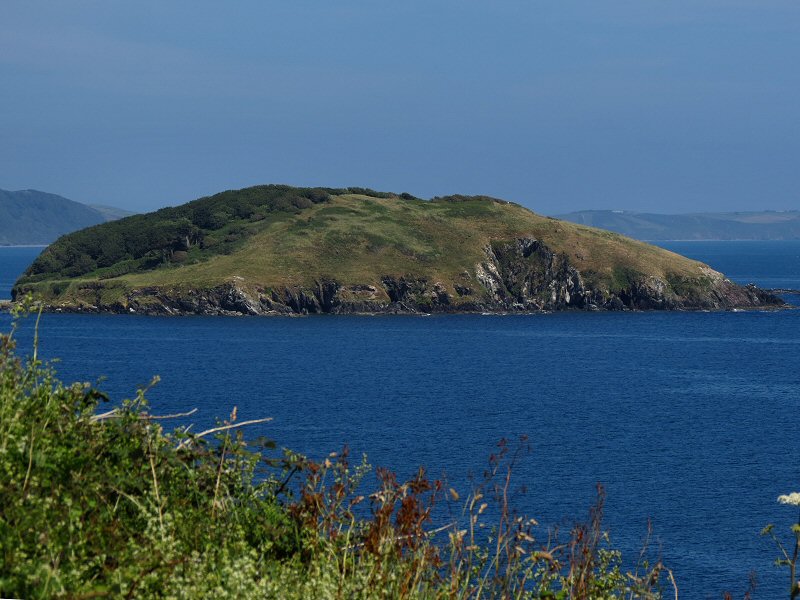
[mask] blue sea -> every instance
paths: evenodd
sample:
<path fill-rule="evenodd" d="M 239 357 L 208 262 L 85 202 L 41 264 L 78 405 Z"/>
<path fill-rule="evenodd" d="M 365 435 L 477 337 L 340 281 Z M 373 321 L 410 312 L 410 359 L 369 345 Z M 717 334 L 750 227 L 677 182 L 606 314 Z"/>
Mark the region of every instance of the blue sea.
<path fill-rule="evenodd" d="M 529 435 L 533 452 L 515 468 L 516 482 L 528 491 L 514 500 L 518 509 L 543 524 L 567 526 L 587 513 L 598 481 L 607 488 L 606 523 L 614 543 L 630 557 L 637 554 L 650 522 L 664 562 L 674 571 L 682 598 L 721 598 L 724 590 L 742 598 L 751 571 L 759 578 L 755 598 L 785 598 L 789 574 L 773 566 L 778 551 L 758 533 L 770 521 L 785 535 L 797 512 L 776 503 L 777 495 L 800 490 L 800 437 L 796 428 L 800 405 L 800 310 L 771 312 L 676 313 L 569 313 L 505 316 L 242 318 L 204 317 L 165 318 L 134 316 L 47 314 L 41 320 L 41 353 L 58 359 L 61 379 L 97 381 L 115 399 L 130 397 L 156 374 L 162 381 L 148 394 L 155 412 L 168 413 L 197 407 L 196 429 L 228 415 L 235 404 L 241 419 L 274 416 L 273 422 L 253 431 L 318 459 L 347 443 L 355 454 L 368 453 L 371 464 L 388 466 L 407 476 L 424 464 L 435 477 L 446 473 L 450 485 L 465 492 L 470 473 L 481 473 L 499 438 Z M 709 264 L 737 282 L 800 289 L 800 242 L 674 242 L 661 245 Z M 0 297 L 7 297 L 13 280 L 41 249 L 0 247 Z M 22 328 L 21 339 L 31 339 L 31 321 Z M 9 315 L 0 315 L 0 327 L 8 329 Z"/>

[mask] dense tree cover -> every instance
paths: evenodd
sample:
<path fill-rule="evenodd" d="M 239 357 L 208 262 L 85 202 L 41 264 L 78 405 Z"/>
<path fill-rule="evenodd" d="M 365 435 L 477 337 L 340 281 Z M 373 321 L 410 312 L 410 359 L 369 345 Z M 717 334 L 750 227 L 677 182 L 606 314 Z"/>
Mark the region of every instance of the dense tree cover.
<path fill-rule="evenodd" d="M 399 195 L 359 187 L 343 188 L 299 188 L 283 185 L 263 185 L 237 190 L 230 190 L 184 204 L 84 229 L 60 238 L 43 252 L 24 274 L 21 283 L 78 276 L 95 273 L 102 278 L 115 277 L 126 273 L 144 271 L 172 261 L 197 260 L 216 254 L 228 253 L 247 237 L 260 229 L 265 221 L 297 213 L 316 204 L 327 202 L 333 195 L 356 194 L 385 198 L 417 199 L 406 193 Z"/>
<path fill-rule="evenodd" d="M 42 253 L 21 278 L 20 284 L 92 274 L 104 279 L 129 273 L 145 271 L 172 262 L 183 262 L 231 252 L 245 239 L 262 228 L 265 222 L 295 214 L 316 204 L 325 203 L 334 195 L 355 194 L 379 198 L 396 198 L 404 200 L 420 200 L 409 193 L 396 194 L 358 187 L 342 188 L 297 188 L 284 185 L 264 185 L 237 190 L 231 190 L 195 200 L 181 206 L 164 208 L 151 213 L 131 216 L 121 220 L 84 229 L 60 238 Z M 484 196 L 453 195 L 433 198 L 433 202 L 465 204 L 475 200 L 504 203 L 500 200 Z"/>
<path fill-rule="evenodd" d="M 347 193 L 367 193 L 365 189 L 297 188 L 281 185 L 264 185 L 238 190 L 233 190 L 202 198 L 177 207 L 171 207 L 88 228 L 62 237 L 44 251 L 25 273 L 24 280 L 29 281 L 63 277 L 74 277 L 100 270 L 100 276 L 113 276 L 152 268 L 173 258 L 176 252 L 193 251 L 200 256 L 228 252 L 241 240 L 258 229 L 258 222 L 277 216 L 296 213 L 315 204 L 328 201 L 332 195 Z"/>

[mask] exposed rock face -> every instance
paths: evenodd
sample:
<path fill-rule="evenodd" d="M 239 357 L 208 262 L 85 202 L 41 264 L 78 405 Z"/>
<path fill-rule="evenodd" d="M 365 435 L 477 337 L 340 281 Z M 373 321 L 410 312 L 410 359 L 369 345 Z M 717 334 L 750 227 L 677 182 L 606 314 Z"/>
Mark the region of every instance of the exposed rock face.
<path fill-rule="evenodd" d="M 629 274 L 627 284 L 616 290 L 592 289 L 564 255 L 558 255 L 534 238 L 519 238 L 514 240 L 493 242 L 484 249 L 485 258 L 474 267 L 474 275 L 464 272 L 458 281 L 433 281 L 422 277 L 385 275 L 378 284 L 368 283 L 344 285 L 334 280 L 318 281 L 307 287 L 262 288 L 249 286 L 240 278 L 214 288 L 201 290 L 146 287 L 129 290 L 124 299 L 111 304 L 102 304 L 99 283 L 90 285 L 94 292 L 80 310 L 172 315 L 185 314 L 223 315 L 274 315 L 382 313 L 477 312 L 524 312 L 572 309 L 593 310 L 689 310 L 776 307 L 784 304 L 779 298 L 753 286 L 741 287 L 709 269 L 702 281 L 665 281 L 657 277 L 639 277 Z M 51 309 L 76 310 L 71 306 L 52 306 Z"/>
<path fill-rule="evenodd" d="M 507 242 L 495 242 L 485 249 L 487 260 L 476 266 L 476 278 L 489 293 L 491 300 L 507 309 L 528 310 L 555 310 L 571 307 L 583 307 L 587 305 L 590 294 L 583 283 L 579 272 L 570 266 L 566 258 L 558 256 L 538 241 L 530 238 L 523 238 Z"/>

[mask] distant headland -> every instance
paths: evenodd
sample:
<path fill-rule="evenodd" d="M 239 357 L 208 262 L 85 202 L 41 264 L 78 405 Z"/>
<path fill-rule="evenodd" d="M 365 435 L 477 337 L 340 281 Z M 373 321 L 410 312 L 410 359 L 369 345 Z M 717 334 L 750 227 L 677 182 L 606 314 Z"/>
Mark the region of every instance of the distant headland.
<path fill-rule="evenodd" d="M 49 244 L 61 236 L 92 225 L 98 224 L 128 216 L 134 213 L 111 207 L 82 204 L 58 195 L 34 190 L 24 190 L 14 191 L 0 190 L 0 246 L 35 246 Z"/>
<path fill-rule="evenodd" d="M 613 210 L 585 210 L 556 216 L 557 218 L 577 223 L 610 230 L 636 239 L 652 241 L 733 240 L 800 240 L 800 211 L 764 211 L 717 213 L 663 214 Z"/>

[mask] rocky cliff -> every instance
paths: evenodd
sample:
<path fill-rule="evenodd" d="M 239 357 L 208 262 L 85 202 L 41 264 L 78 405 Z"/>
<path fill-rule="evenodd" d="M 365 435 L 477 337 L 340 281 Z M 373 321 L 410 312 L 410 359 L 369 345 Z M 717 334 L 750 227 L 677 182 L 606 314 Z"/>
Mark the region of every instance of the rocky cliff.
<path fill-rule="evenodd" d="M 647 277 L 632 281 L 629 286 L 611 293 L 588 285 L 566 256 L 558 254 L 536 239 L 524 237 L 508 241 L 496 241 L 484 247 L 484 260 L 474 265 L 473 275 L 464 271 L 457 281 L 439 281 L 423 277 L 384 275 L 379 283 L 343 284 L 333 279 L 315 280 L 311 286 L 268 288 L 249 285 L 240 278 L 209 288 L 147 286 L 132 288 L 112 300 L 105 299 L 110 288 L 100 282 L 82 284 L 77 290 L 78 302 L 47 304 L 50 310 L 129 313 L 157 315 L 291 315 L 326 314 L 407 314 L 469 312 L 492 313 L 556 311 L 565 309 L 588 310 L 717 310 L 739 308 L 774 308 L 783 305 L 782 300 L 753 286 L 737 286 L 712 269 L 706 269 L 704 282 L 684 282 L 684 296 L 677 293 L 675 284 L 656 277 Z"/>

